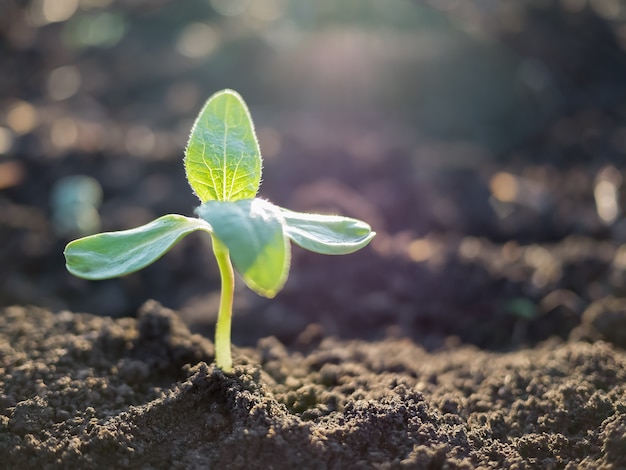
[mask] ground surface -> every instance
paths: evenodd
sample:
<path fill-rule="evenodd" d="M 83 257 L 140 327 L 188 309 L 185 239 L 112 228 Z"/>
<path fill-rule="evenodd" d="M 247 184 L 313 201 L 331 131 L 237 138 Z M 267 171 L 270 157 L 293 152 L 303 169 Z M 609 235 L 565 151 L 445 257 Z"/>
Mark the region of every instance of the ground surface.
<path fill-rule="evenodd" d="M 239 16 L 223 15 L 211 6 L 232 2 L 154 0 L 27 2 L 0 0 L 0 455 L 8 468 L 555 468 L 626 469 L 626 185 L 626 52 L 624 7 L 613 1 L 490 0 L 454 2 L 386 2 L 384 13 L 375 2 L 285 2 L 281 1 L 233 2 L 255 6 Z M 261 197 L 294 210 L 338 213 L 367 220 L 378 233 L 370 247 L 350 256 L 324 257 L 293 248 L 291 277 L 275 300 L 261 299 L 238 285 L 234 311 L 235 374 L 225 376 L 211 364 L 219 278 L 207 239 L 192 234 L 154 265 L 124 278 L 90 283 L 67 274 L 62 253 L 66 242 L 81 235 L 73 205 L 57 200 L 58 184 L 67 177 L 91 177 L 102 189 L 102 202 L 86 208 L 105 231 L 135 227 L 166 213 L 192 214 L 197 201 L 185 181 L 181 156 L 194 117 L 209 94 L 226 87 L 237 89 L 249 104 L 265 160 Z M 216 49 L 189 53 L 189 41 Z"/>
<path fill-rule="evenodd" d="M 212 343 L 189 332 L 175 313 L 151 301 L 143 307 L 138 320 L 103 318 L 66 312 L 56 315 L 38 308 L 8 307 L 0 316 L 3 373 L 0 385 L 0 452 L 7 468 L 365 468 L 559 468 L 616 469 L 626 467 L 626 354 L 607 342 L 549 341 L 534 348 L 508 353 L 489 353 L 473 347 L 457 347 L 430 353 L 407 340 L 372 342 L 322 339 L 311 328 L 289 349 L 272 337 L 261 339 L 256 348 L 235 350 L 235 373 L 226 375 L 212 365 Z"/>

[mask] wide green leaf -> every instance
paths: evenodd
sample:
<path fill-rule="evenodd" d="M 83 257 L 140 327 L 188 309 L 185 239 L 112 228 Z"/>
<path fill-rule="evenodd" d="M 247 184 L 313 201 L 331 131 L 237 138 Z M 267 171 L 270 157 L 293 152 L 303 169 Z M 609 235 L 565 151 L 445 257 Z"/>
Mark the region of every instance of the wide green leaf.
<path fill-rule="evenodd" d="M 209 201 L 231 201 L 255 198 L 260 184 L 262 163 L 261 156 L 252 121 L 247 107 L 240 95 L 231 90 L 223 90 L 211 96 L 200 113 L 193 126 L 187 147 L 184 161 L 187 178 L 194 191 L 203 203 Z"/>
<path fill-rule="evenodd" d="M 125 275 L 141 269 L 156 261 L 181 239 L 188 234 L 196 230 L 211 232 L 211 226 L 201 219 L 185 217 L 181 215 L 170 214 L 161 217 L 145 225 L 129 230 L 113 232 L 107 232 L 86 237 L 70 242 L 65 249 L 66 266 L 69 272 L 79 277 L 92 280 L 106 279 Z"/>
<path fill-rule="evenodd" d="M 231 258 L 235 268 L 249 288 L 261 295 L 271 298 L 282 288 L 287 278 L 290 262 L 290 248 L 288 239 L 284 232 L 284 222 L 280 208 L 264 200 L 256 198 L 232 202 L 208 201 L 196 209 L 197 214 L 214 228 L 213 234 L 229 249 Z"/>
<path fill-rule="evenodd" d="M 375 234 L 367 223 L 359 220 L 347 217 L 296 212 L 280 208 L 286 224 L 285 229 L 287 234 L 292 241 L 303 248 L 318 253 L 330 255 L 340 255 L 354 252 L 366 246 L 373 238 Z"/>

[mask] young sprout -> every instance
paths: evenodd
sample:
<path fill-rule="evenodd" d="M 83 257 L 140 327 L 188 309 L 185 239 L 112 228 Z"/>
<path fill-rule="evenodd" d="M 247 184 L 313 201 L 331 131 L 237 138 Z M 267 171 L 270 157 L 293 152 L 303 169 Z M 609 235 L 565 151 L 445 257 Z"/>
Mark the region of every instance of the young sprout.
<path fill-rule="evenodd" d="M 139 270 L 153 263 L 189 233 L 199 230 L 209 233 L 221 277 L 221 293 L 215 338 L 215 359 L 218 367 L 229 373 L 232 369 L 230 335 L 234 288 L 234 269 L 239 274 L 246 285 L 259 295 L 272 298 L 281 290 L 287 278 L 290 265 L 290 240 L 304 248 L 317 253 L 335 255 L 352 253 L 367 245 L 375 234 L 366 222 L 346 217 L 293 212 L 256 197 L 261 181 L 262 160 L 252 121 L 246 105 L 240 96 L 232 90 L 223 90 L 210 97 L 194 123 L 186 150 L 184 162 L 187 180 L 202 203 L 195 211 L 198 219 L 174 214 L 165 215 L 145 225 L 129 230 L 96 234 L 70 242 L 65 249 L 66 267 L 72 275 L 91 280 L 99 280 L 122 276 Z"/>

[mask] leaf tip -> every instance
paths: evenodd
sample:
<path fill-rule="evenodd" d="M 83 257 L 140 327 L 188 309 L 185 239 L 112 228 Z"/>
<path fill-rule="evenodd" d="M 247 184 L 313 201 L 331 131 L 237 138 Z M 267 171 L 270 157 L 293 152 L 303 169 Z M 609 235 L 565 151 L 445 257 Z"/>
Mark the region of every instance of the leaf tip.
<path fill-rule="evenodd" d="M 194 193 L 202 203 L 212 200 L 236 200 L 254 197 L 258 191 L 262 170 L 262 158 L 251 115 L 246 103 L 238 92 L 227 88 L 212 94 L 204 104 L 193 124 L 185 150 L 184 162 L 186 178 Z"/>

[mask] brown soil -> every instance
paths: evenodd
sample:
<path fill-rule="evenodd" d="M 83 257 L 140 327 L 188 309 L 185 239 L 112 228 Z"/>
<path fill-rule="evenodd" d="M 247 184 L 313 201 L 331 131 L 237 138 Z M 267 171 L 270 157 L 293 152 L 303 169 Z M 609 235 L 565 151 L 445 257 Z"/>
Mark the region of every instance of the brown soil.
<path fill-rule="evenodd" d="M 617 469 L 626 467 L 626 352 L 605 341 L 551 340 L 531 349 L 505 353 L 486 352 L 474 347 L 450 344 L 437 352 L 428 352 L 408 340 L 389 339 L 375 343 L 324 338 L 312 326 L 288 349 L 272 336 L 259 341 L 255 348 L 235 349 L 235 373 L 225 374 L 212 365 L 213 343 L 188 331 L 177 314 L 149 301 L 135 319 L 115 319 L 65 312 L 55 315 L 41 308 L 9 307 L 0 313 L 0 341 L 2 352 L 0 453 L 7 468 L 263 468 L 560 468 Z M 572 336 L 598 334 L 583 325 Z"/>

